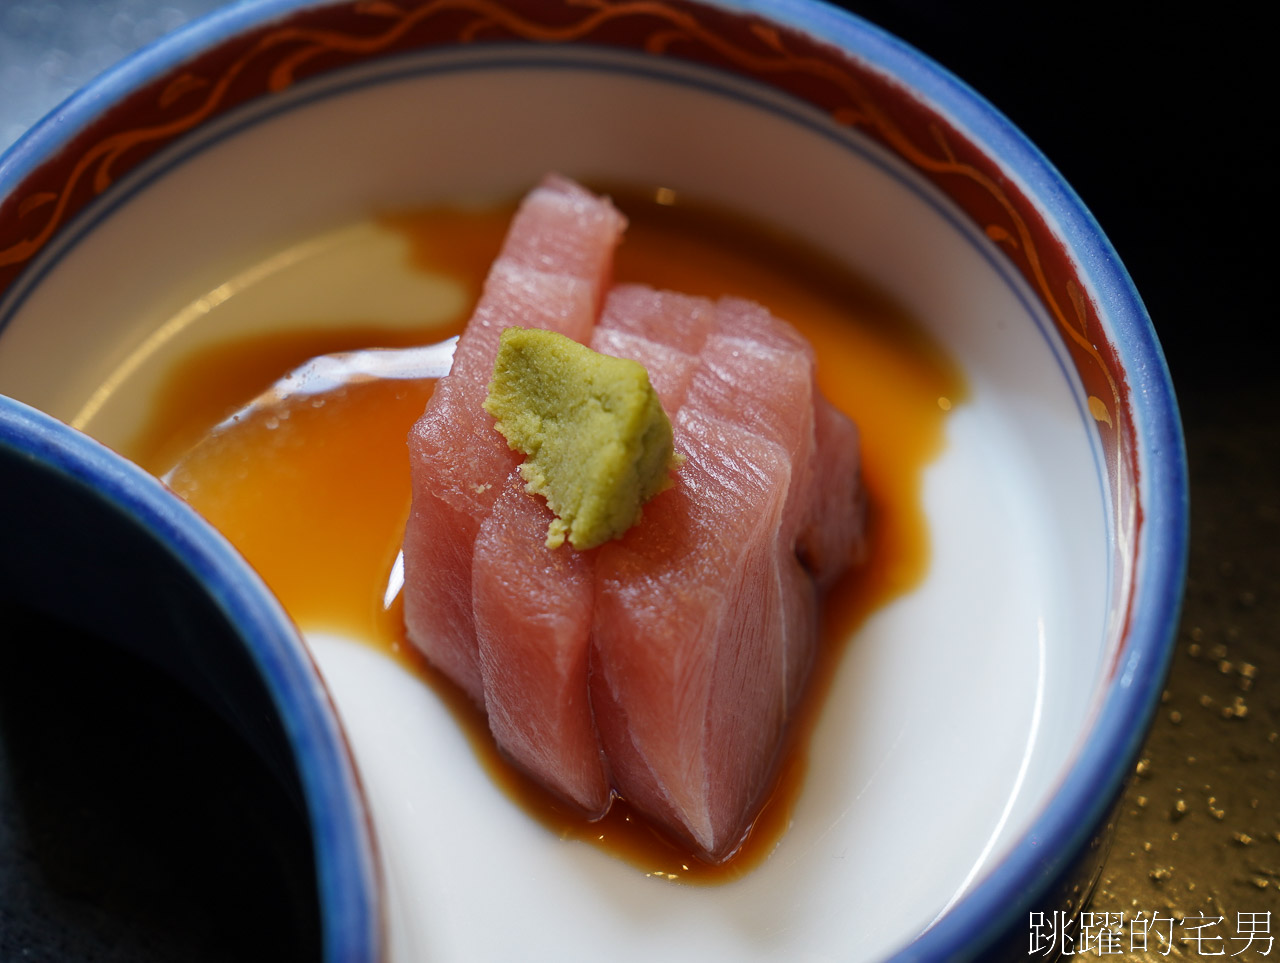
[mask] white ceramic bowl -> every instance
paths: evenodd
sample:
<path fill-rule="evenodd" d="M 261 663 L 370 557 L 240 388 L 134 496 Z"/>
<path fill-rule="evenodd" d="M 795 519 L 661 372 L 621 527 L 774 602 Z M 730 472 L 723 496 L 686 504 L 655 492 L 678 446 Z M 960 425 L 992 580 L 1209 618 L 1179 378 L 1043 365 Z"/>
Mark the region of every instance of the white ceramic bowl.
<path fill-rule="evenodd" d="M 1009 937 L 1024 953 L 1028 912 L 1061 910 L 1060 886 L 1088 889 L 1087 851 L 1134 760 L 1160 691 L 1177 616 L 1186 552 L 1186 480 L 1177 412 L 1161 354 L 1137 294 L 1095 222 L 1045 159 L 972 90 L 891 37 L 832 8 L 804 2 L 551 4 L 504 0 L 379 4 L 265 0 L 224 10 L 135 57 L 65 105 L 0 160 L 0 390 L 119 445 L 136 427 L 172 360 L 220 333 L 359 310 L 386 323 L 410 323 L 404 301 L 421 293 L 412 277 L 380 276 L 392 293 L 374 298 L 326 269 L 291 276 L 297 253 L 384 210 L 519 195 L 549 169 L 592 180 L 669 187 L 784 229 L 879 283 L 913 313 L 965 372 L 969 396 L 949 416 L 946 447 L 924 476 L 933 562 L 923 583 L 870 618 L 848 650 L 813 738 L 811 768 L 790 828 L 770 860 L 740 881 L 719 887 L 659 886 L 627 864 L 550 836 L 495 788 L 447 713 L 418 678 L 366 647 L 326 634 L 307 638 L 351 740 L 382 847 L 390 959 L 587 959 L 606 947 L 613 958 L 856 960 L 990 958 Z M 219 308 L 230 289 L 249 310 Z"/>

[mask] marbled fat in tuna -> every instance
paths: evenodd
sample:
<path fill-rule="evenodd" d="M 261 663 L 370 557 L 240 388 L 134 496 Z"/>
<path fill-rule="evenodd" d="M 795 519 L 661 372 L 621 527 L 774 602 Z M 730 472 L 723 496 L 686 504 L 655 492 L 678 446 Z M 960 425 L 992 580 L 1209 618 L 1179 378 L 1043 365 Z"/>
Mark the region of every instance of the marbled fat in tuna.
<path fill-rule="evenodd" d="M 622 221 L 610 206 L 560 179 L 549 179 L 522 207 L 450 373 L 413 433 L 414 505 L 405 542 L 407 619 L 411 637 L 434 663 L 485 706 L 496 741 L 507 757 L 592 818 L 606 811 L 615 792 L 713 863 L 733 855 L 765 799 L 786 732 L 816 653 L 821 591 L 855 558 L 863 537 L 857 430 L 816 390 L 813 350 L 793 329 L 760 306 L 730 297 L 716 301 L 632 285 L 614 287 L 598 310 Z M 645 505 L 641 522 L 620 538 L 587 552 L 544 546 L 550 513 L 541 499 L 525 493 L 513 457 L 481 407 L 501 327 L 532 319 L 602 351 L 644 364 L 673 424 L 677 449 L 687 457 L 672 486 Z M 557 309 L 544 303 L 561 295 L 568 301 Z M 517 267 L 533 280 L 512 282 Z"/>
<path fill-rule="evenodd" d="M 626 222 L 609 202 L 560 177 L 550 176 L 525 198 L 515 216 L 499 256 L 491 268 L 477 307 L 457 345 L 450 374 L 440 380 L 425 412 L 409 434 L 413 498 L 404 541 L 405 582 L 404 607 L 408 637 L 437 666 L 482 705 L 483 690 L 472 605 L 472 557 L 477 533 L 518 461 L 482 407 L 503 328 L 514 326 L 550 329 L 582 342 L 589 338 L 611 276 L 613 254 Z"/>

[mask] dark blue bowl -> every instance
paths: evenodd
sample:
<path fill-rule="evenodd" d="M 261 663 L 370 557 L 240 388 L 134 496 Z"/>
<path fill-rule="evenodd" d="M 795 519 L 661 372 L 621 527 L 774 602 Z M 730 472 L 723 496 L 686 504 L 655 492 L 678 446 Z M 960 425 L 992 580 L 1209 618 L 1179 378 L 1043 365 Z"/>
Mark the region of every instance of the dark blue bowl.
<path fill-rule="evenodd" d="M 293 624 L 255 572 L 215 530 L 156 479 L 83 434 L 19 402 L 0 395 L 0 601 L 44 613 L 122 647 L 171 675 L 206 703 L 249 743 L 288 791 L 300 796 L 309 820 L 324 959 L 372 963 L 382 958 L 381 894 L 372 833 L 356 772 L 329 696 Z"/>

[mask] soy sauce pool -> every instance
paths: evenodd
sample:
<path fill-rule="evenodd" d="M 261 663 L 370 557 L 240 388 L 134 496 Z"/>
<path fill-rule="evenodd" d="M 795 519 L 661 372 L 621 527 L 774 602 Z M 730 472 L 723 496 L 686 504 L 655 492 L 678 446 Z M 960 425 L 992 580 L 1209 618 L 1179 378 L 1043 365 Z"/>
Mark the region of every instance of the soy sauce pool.
<path fill-rule="evenodd" d="M 919 582 L 929 566 L 928 532 L 921 501 L 923 471 L 943 445 L 946 414 L 965 397 L 958 369 L 892 301 L 813 250 L 722 212 L 684 204 L 664 190 L 648 195 L 613 191 L 631 223 L 616 260 L 615 278 L 706 296 L 732 295 L 758 301 L 797 327 L 816 348 L 819 383 L 827 397 L 859 424 L 869 508 L 869 551 L 866 561 L 836 584 L 826 603 L 822 643 L 808 698 L 794 722 L 773 793 L 739 854 L 722 866 L 708 866 L 660 836 L 621 804 L 600 822 L 584 822 L 503 761 L 481 714 L 404 641 L 398 601 L 385 598 L 386 578 L 399 547 L 410 498 L 406 433 L 429 399 L 432 382 L 365 384 L 251 421 L 184 461 L 172 480 L 175 488 L 227 535 L 256 567 L 303 630 L 332 631 L 364 640 L 414 672 L 449 705 L 496 784 L 559 837 L 597 844 L 652 877 L 713 884 L 737 878 L 767 858 L 787 830 L 808 762 L 806 747 L 842 652 L 866 616 Z M 154 409 L 157 414 L 127 453 L 158 474 L 168 470 L 185 446 L 284 372 L 315 355 L 357 346 L 435 341 L 462 328 L 470 308 L 447 323 L 419 331 L 375 330 L 363 325 L 256 335 L 201 350 L 176 367 Z M 505 233 L 513 208 L 479 211 L 422 211 L 382 219 L 382 228 L 405 237 L 420 271 L 452 276 L 474 300 Z"/>

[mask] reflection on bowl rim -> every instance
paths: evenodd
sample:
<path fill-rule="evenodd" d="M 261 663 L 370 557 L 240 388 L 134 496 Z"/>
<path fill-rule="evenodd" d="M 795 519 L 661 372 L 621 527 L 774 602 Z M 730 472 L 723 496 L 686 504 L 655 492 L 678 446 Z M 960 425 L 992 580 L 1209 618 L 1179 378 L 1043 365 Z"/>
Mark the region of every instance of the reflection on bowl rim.
<path fill-rule="evenodd" d="M 1138 479 L 1141 518 L 1128 623 L 1102 704 L 1097 708 L 1066 775 L 1046 807 L 1010 851 L 899 956 L 902 960 L 946 959 L 958 946 L 974 953 L 1021 926 L 1025 939 L 1026 911 L 1059 907 L 1031 902 L 1034 897 L 1051 898 L 1046 890 L 1071 870 L 1094 834 L 1099 833 L 1135 762 L 1159 701 L 1174 647 L 1188 554 L 1188 477 L 1182 429 L 1169 372 L 1149 316 L 1126 269 L 1091 213 L 1046 157 L 1010 121 L 970 87 L 915 50 L 877 28 L 828 13 L 804 19 L 813 31 L 845 50 L 874 61 L 946 117 L 953 118 L 971 139 L 1012 174 L 1038 203 L 1106 307 L 1113 340 L 1127 377 L 1140 457 Z M 782 0 L 778 4 L 803 18 L 803 4 Z"/>
<path fill-rule="evenodd" d="M 289 745 L 307 807 L 320 913 L 321 938 L 326 960 L 374 963 L 381 958 L 381 896 L 372 831 L 359 781 L 343 731 L 322 680 L 292 622 L 259 577 L 219 532 L 151 475 L 80 432 L 30 407 L 0 394 L 0 445 L 39 465 L 144 529 L 207 594 L 234 628 L 273 703 Z"/>
<path fill-rule="evenodd" d="M 1018 924 L 1018 919 L 1083 850 L 1124 784 L 1154 713 L 1172 652 L 1187 558 L 1187 472 L 1180 424 L 1168 371 L 1146 311 L 1124 267 L 1090 213 L 1049 162 L 1009 121 L 964 83 L 898 39 L 844 11 L 809 0 L 704 0 L 731 13 L 765 16 L 834 47 L 905 88 L 930 111 L 948 120 L 1001 169 L 1039 209 L 1106 310 L 1107 335 L 1123 369 L 1136 435 L 1138 531 L 1128 623 L 1107 690 L 1071 766 L 1048 805 L 1012 849 L 902 954 L 908 959 L 933 959 L 952 956 L 958 947 L 975 953 Z M 244 31 L 313 4 L 310 0 L 260 0 L 214 12 L 124 61 L 55 110 L 0 158 L 0 200 L 102 112 L 132 92 L 179 68 L 188 59 Z"/>
<path fill-rule="evenodd" d="M 1027 910 L 1059 908 L 1030 902 L 1072 870 L 1074 861 L 1101 829 L 1137 758 L 1161 696 L 1176 637 L 1188 552 L 1188 477 L 1182 428 L 1169 372 L 1151 321 L 1129 274 L 1092 214 L 1047 158 L 1007 118 L 964 82 L 890 34 L 826 8 L 807 12 L 803 1 L 778 0 L 778 7 L 794 15 L 795 22 L 846 51 L 868 59 L 906 85 L 936 111 L 954 120 L 983 151 L 998 161 L 1038 203 L 1107 308 L 1112 340 L 1125 370 L 1138 438 L 1141 527 L 1135 557 L 1130 617 L 1102 704 L 1098 707 L 1066 775 L 1046 807 L 1010 851 L 896 959 L 927 960 L 950 958 L 958 946 L 973 954 L 1021 926 L 1025 939 Z"/>

